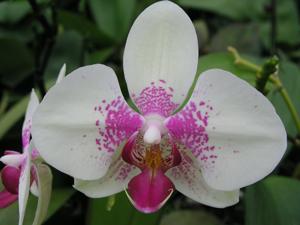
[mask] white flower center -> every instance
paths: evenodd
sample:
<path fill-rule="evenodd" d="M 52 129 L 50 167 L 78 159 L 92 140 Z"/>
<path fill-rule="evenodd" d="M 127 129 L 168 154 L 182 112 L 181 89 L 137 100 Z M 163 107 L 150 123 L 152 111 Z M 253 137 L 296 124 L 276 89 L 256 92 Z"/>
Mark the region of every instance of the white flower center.
<path fill-rule="evenodd" d="M 145 116 L 146 122 L 144 128 L 144 136 L 143 138 L 145 143 L 150 144 L 159 144 L 161 140 L 162 135 L 166 132 L 166 128 L 165 128 L 163 123 L 164 119 L 162 116 L 156 114 L 153 114 Z"/>

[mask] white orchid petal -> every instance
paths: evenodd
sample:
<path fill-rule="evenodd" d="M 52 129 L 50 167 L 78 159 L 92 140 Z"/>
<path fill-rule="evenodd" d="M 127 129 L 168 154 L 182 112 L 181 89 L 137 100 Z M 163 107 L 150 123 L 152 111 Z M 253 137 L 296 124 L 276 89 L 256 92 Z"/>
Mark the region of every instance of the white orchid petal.
<path fill-rule="evenodd" d="M 39 100 L 33 88 L 32 90 L 26 112 L 25 117 L 22 128 L 22 136 L 23 150 L 25 149 L 29 146 L 31 129 L 32 123 L 32 118 L 39 104 Z"/>
<path fill-rule="evenodd" d="M 74 181 L 74 188 L 83 193 L 87 196 L 93 198 L 97 198 L 109 196 L 117 193 L 122 191 L 126 188 L 128 183 L 132 177 L 136 176 L 140 171 L 134 166 L 127 163 L 122 160 L 121 156 L 121 152 L 122 148 L 120 148 L 117 153 L 115 153 L 113 161 L 107 172 L 105 176 L 97 180 L 89 181 L 82 180 L 76 179 Z"/>
<path fill-rule="evenodd" d="M 192 83 L 196 73 L 198 58 L 198 45 L 196 33 L 193 25 L 190 19 L 184 11 L 178 6 L 170 1 L 162 1 L 153 4 L 143 11 L 135 21 L 129 33 L 125 47 L 123 63 L 125 76 L 128 86 L 130 94 L 135 103 L 143 114 L 154 112 L 162 114 L 166 116 L 173 112 L 184 100 Z"/>
<path fill-rule="evenodd" d="M 23 161 L 25 156 L 24 154 L 8 154 L 10 155 L 5 155 L 0 158 L 0 161 L 6 165 L 10 166 L 19 167 Z"/>
<path fill-rule="evenodd" d="M 217 69 L 213 69 L 203 73 L 199 78 L 192 96 L 190 100 L 183 110 L 166 121 L 166 125 L 172 134 L 190 149 L 198 160 L 201 167 L 204 178 L 209 186 L 215 189 L 222 190 L 234 190 L 251 184 L 263 178 L 270 173 L 274 169 L 281 159 L 286 149 L 287 141 L 285 129 L 274 108 L 267 98 L 246 82 L 225 71 Z"/>
<path fill-rule="evenodd" d="M 171 179 L 174 184 L 176 189 L 183 194 L 197 202 L 213 207 L 222 208 L 236 204 L 239 200 L 239 190 L 231 191 L 222 191 L 216 190 L 208 186 L 205 181 L 203 177 L 200 169 L 196 160 L 189 151 L 190 150 L 185 149 L 184 151 L 181 151 L 182 159 L 180 165 L 171 169 L 167 172 L 167 176 Z"/>
<path fill-rule="evenodd" d="M 60 70 L 59 74 L 57 78 L 56 83 L 58 83 L 65 77 L 66 71 L 66 64 L 63 64 L 63 65 Z"/>
<path fill-rule="evenodd" d="M 31 160 L 31 146 L 29 146 L 29 149 L 23 153 L 26 157 L 23 165 L 21 171 L 21 175 L 19 181 L 18 197 L 19 209 L 19 225 L 21 225 L 23 224 L 26 208 L 28 198 L 29 194 L 30 184 L 30 180 Z"/>
<path fill-rule="evenodd" d="M 33 120 L 33 128 L 32 133 L 35 144 L 43 159 L 59 170 L 69 175 L 79 179 L 92 180 L 98 179 L 105 174 L 111 162 L 111 157 L 121 143 L 133 133 L 143 122 L 142 117 L 130 108 L 122 96 L 116 76 L 112 69 L 106 66 L 98 64 L 79 68 L 67 76 L 59 83 L 50 89 L 41 103 L 37 111 Z"/>

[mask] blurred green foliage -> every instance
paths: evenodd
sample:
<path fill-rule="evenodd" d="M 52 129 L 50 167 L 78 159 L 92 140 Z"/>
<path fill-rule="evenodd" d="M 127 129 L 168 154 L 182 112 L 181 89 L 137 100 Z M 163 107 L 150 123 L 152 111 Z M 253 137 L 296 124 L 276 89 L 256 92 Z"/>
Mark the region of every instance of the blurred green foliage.
<path fill-rule="evenodd" d="M 96 63 L 105 63 L 116 70 L 124 96 L 128 97 L 124 76 L 122 70 L 122 56 L 127 34 L 136 16 L 146 7 L 156 1 L 150 0 L 37 0 L 38 11 L 33 11 L 27 0 L 8 0 L 0 2 L 0 148 L 1 153 L 6 149 L 20 149 L 21 144 L 20 135 L 21 124 L 31 88 L 35 88 L 42 94 L 44 85 L 47 89 L 54 83 L 59 70 L 63 63 L 66 63 L 68 72 L 80 66 Z M 140 214 L 131 206 L 124 193 L 116 195 L 116 201 L 111 211 L 107 211 L 107 199 L 89 199 L 71 189 L 72 179 L 54 170 L 54 187 L 46 224 L 127 225 L 143 224 L 148 225 L 184 224 L 189 225 L 243 225 L 295 225 L 300 224 L 300 183 L 298 179 L 300 158 L 299 135 L 290 113 L 277 89 L 268 83 L 268 95 L 283 121 L 289 136 L 289 151 L 272 176 L 243 190 L 239 204 L 225 209 L 214 209 L 196 203 L 176 193 L 164 208 L 157 213 L 149 215 Z M 220 68 L 230 71 L 255 86 L 256 73 L 244 67 L 235 65 L 233 56 L 226 51 L 228 45 L 236 47 L 244 57 L 258 64 L 262 63 L 276 52 L 280 59 L 279 75 L 296 108 L 300 113 L 300 35 L 299 12 L 300 4 L 295 0 L 274 1 L 268 0 L 176 0 L 194 21 L 198 36 L 200 57 L 197 77 L 202 71 L 212 68 Z M 8 208 L 0 210 L 0 225 L 17 225 L 17 203 Z M 25 224 L 30 224 L 33 218 L 37 202 L 31 195 Z M 41 14 L 49 26 L 46 30 L 38 18 Z M 275 12 L 272 3 L 276 3 Z"/>

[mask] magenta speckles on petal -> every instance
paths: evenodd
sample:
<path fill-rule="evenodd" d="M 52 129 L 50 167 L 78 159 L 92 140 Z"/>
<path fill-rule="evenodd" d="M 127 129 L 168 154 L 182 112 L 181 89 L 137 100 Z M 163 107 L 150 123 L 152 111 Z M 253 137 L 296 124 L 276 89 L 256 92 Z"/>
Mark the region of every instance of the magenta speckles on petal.
<path fill-rule="evenodd" d="M 25 147 L 29 146 L 30 141 L 31 129 L 31 124 L 30 124 L 25 128 L 24 129 L 22 133 L 22 140 L 23 148 L 27 148 Z M 30 123 L 30 121 L 27 122 Z"/>
<path fill-rule="evenodd" d="M 95 106 L 93 110 L 97 113 L 101 113 L 99 119 L 94 122 L 98 130 L 99 137 L 94 140 L 100 151 L 104 150 L 112 154 L 120 144 L 128 138 L 143 125 L 143 118 L 137 113 L 132 110 L 127 104 L 121 96 L 108 103 L 107 104 L 106 100 L 101 100 L 99 105 Z"/>
<path fill-rule="evenodd" d="M 214 108 L 203 101 L 201 101 L 198 103 L 190 101 L 182 110 L 175 115 L 167 119 L 165 124 L 173 138 L 180 142 L 192 151 L 193 155 L 199 160 L 207 162 L 215 163 L 216 155 L 214 154 L 215 146 L 209 146 L 209 137 L 206 131 L 209 121 L 209 114 Z"/>
<path fill-rule="evenodd" d="M 156 83 L 151 81 L 151 85 L 143 89 L 140 94 L 138 94 L 132 93 L 131 95 L 135 103 L 143 115 L 146 115 L 152 113 L 156 113 L 164 117 L 171 115 L 171 114 L 178 106 L 178 104 L 174 103 L 172 99 L 173 97 L 173 88 L 168 86 L 165 80 L 158 80 L 160 81 Z"/>

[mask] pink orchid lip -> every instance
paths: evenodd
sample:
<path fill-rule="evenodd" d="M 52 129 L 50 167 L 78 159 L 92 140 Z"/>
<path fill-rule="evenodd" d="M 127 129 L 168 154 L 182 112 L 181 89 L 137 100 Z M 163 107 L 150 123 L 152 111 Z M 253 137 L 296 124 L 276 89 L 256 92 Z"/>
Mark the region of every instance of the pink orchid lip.
<path fill-rule="evenodd" d="M 9 206 L 13 203 L 18 199 L 18 195 L 14 194 L 12 194 L 6 190 L 2 190 L 4 191 L 0 192 L 0 208 L 5 208 Z"/>
<path fill-rule="evenodd" d="M 179 152 L 176 144 L 171 141 L 170 143 L 172 150 L 167 156 L 163 156 L 160 144 L 149 145 L 145 147 L 145 145 L 139 145 L 143 139 L 141 133 L 135 132 L 128 140 L 123 149 L 122 156 L 123 160 L 130 164 L 134 165 L 141 169 L 141 173 L 138 175 L 132 178 L 128 184 L 128 193 L 126 192 L 133 205 L 140 211 L 146 213 L 152 213 L 160 209 L 170 197 L 174 190 L 174 186 L 171 181 L 164 173 L 169 169 L 180 164 L 181 160 L 181 156 Z M 145 152 L 141 151 L 145 150 Z"/>
<path fill-rule="evenodd" d="M 20 169 L 12 166 L 6 166 L 2 169 L 1 174 L 2 182 L 6 190 L 12 194 L 18 194 L 19 179 L 21 174 L 21 173 Z"/>
<path fill-rule="evenodd" d="M 152 213 L 160 209 L 164 204 L 170 197 L 174 190 L 174 186 L 172 182 L 164 174 L 161 170 L 155 171 L 155 176 L 152 171 L 148 169 L 145 169 L 138 175 L 131 179 L 128 185 L 128 191 L 127 195 L 134 206 L 140 211 L 146 213 Z"/>

